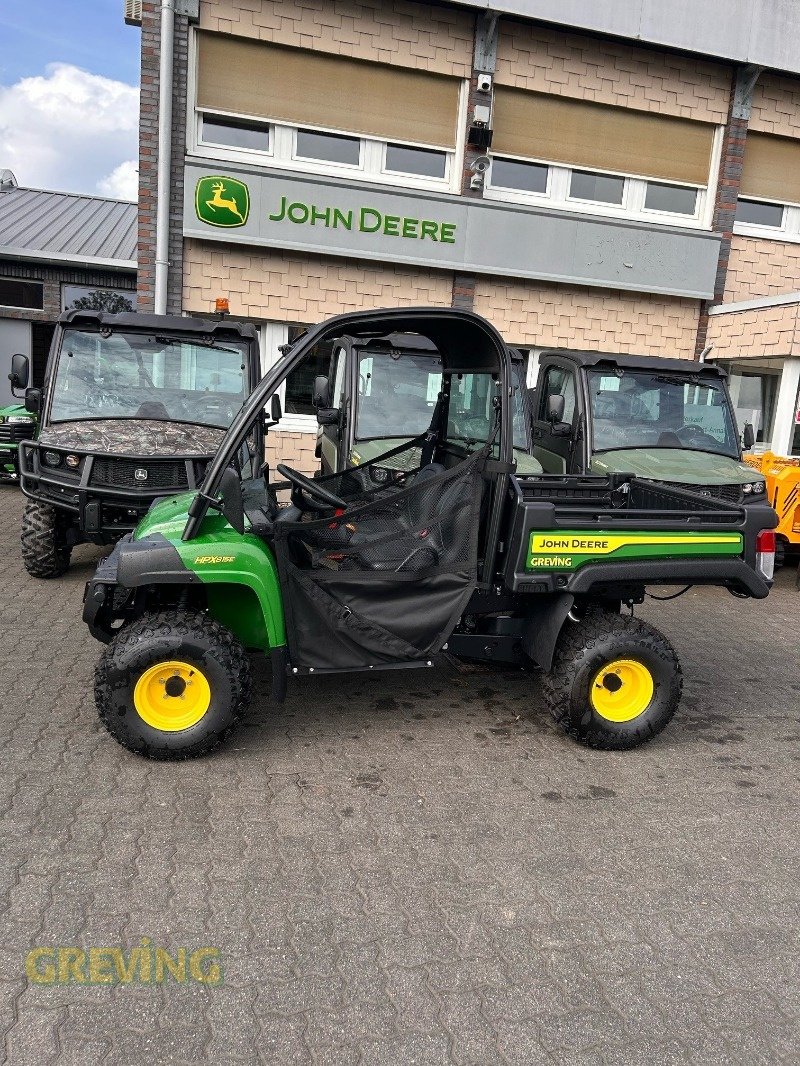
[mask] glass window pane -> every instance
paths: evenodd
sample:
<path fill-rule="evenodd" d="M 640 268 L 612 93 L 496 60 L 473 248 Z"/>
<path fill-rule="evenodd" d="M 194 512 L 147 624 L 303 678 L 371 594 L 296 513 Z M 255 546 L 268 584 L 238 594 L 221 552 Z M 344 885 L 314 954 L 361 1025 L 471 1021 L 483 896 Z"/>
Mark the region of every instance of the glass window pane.
<path fill-rule="evenodd" d="M 62 289 L 62 310 L 83 309 L 105 311 L 111 313 L 131 312 L 136 310 L 136 293 L 132 290 L 124 290 L 116 288 L 99 288 L 87 286 L 63 284 Z"/>
<path fill-rule="evenodd" d="M 360 161 L 360 151 L 361 143 L 359 139 L 301 129 L 297 131 L 296 155 L 301 158 L 345 164 L 358 165 Z"/>
<path fill-rule="evenodd" d="M 658 183 L 648 182 L 645 199 L 645 209 L 650 210 L 694 216 L 697 200 L 697 190 L 693 188 L 682 187 Z"/>
<path fill-rule="evenodd" d="M 388 143 L 386 151 L 386 170 L 393 172 L 415 174 L 426 177 L 437 178 L 444 178 L 446 165 L 446 153 Z"/>
<path fill-rule="evenodd" d="M 0 305 L 14 307 L 30 309 L 43 309 L 43 283 L 37 282 L 14 280 L 0 277 Z"/>
<path fill-rule="evenodd" d="M 314 381 L 317 376 L 329 376 L 331 366 L 333 341 L 328 341 L 315 345 L 303 360 L 286 378 L 284 411 L 288 414 L 299 414 L 312 415 L 316 413 L 312 400 Z M 289 343 L 291 343 L 310 327 L 298 325 L 289 327 L 288 336 Z"/>
<path fill-rule="evenodd" d="M 571 177 L 570 194 L 573 198 L 596 201 L 613 204 L 621 204 L 623 199 L 624 185 L 624 178 L 616 177 L 581 171 L 574 171 Z"/>
<path fill-rule="evenodd" d="M 270 147 L 270 132 L 269 127 L 230 119 L 214 118 L 209 116 L 204 116 L 202 122 L 202 138 L 204 142 L 237 148 L 264 151 L 268 151 Z"/>
<path fill-rule="evenodd" d="M 783 225 L 784 205 L 744 200 L 740 198 L 737 203 L 736 214 L 736 221 L 755 225 L 779 228 Z"/>
<path fill-rule="evenodd" d="M 506 159 L 494 158 L 492 162 L 491 173 L 491 183 L 492 187 L 506 188 L 535 193 L 546 193 L 549 167 L 541 164 L 521 162 Z"/>

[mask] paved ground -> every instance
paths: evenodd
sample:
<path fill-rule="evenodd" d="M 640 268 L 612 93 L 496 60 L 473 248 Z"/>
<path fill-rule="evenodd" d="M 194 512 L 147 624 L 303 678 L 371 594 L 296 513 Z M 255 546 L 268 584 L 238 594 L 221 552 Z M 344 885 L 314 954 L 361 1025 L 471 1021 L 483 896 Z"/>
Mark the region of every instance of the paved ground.
<path fill-rule="evenodd" d="M 616 755 L 583 751 L 551 728 L 533 679 L 517 673 L 440 671 L 301 683 L 279 714 L 256 710 L 224 752 L 193 764 L 155 765 L 126 754 L 98 727 L 90 690 L 98 648 L 80 622 L 81 592 L 98 553 L 82 548 L 66 580 L 38 584 L 24 575 L 16 541 L 21 502 L 14 488 L 0 489 L 0 627 L 5 643 L 2 694 L 0 1018 L 9 1063 L 324 1063 L 329 1064 L 744 1063 L 798 1062 L 800 1000 L 797 818 L 800 735 L 799 593 L 785 570 L 769 602 L 754 605 L 712 590 L 644 609 L 677 643 L 687 678 L 682 713 L 664 736 L 638 752 Z M 136 947 L 144 936 L 169 949 L 216 946 L 224 964 L 223 985 L 25 985 L 25 956 L 33 946 Z M 267 678 L 261 669 L 257 688 L 266 708 Z"/>

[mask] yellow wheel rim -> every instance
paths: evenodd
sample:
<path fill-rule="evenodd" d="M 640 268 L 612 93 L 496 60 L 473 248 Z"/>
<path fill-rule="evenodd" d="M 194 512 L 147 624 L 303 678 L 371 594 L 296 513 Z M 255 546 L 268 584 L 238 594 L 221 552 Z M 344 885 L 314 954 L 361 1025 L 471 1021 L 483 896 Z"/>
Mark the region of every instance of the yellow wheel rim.
<path fill-rule="evenodd" d="M 611 662 L 598 671 L 593 680 L 590 689 L 590 702 L 596 713 L 606 720 L 619 723 L 631 721 L 643 713 L 651 703 L 655 687 L 651 672 L 641 663 L 633 660 L 620 659 Z"/>
<path fill-rule="evenodd" d="M 176 732 L 189 728 L 199 722 L 207 712 L 211 699 L 211 690 L 208 680 L 198 668 L 182 661 L 165 661 L 149 668 L 140 675 L 134 690 L 134 706 L 141 719 L 152 728 L 165 732 Z"/>

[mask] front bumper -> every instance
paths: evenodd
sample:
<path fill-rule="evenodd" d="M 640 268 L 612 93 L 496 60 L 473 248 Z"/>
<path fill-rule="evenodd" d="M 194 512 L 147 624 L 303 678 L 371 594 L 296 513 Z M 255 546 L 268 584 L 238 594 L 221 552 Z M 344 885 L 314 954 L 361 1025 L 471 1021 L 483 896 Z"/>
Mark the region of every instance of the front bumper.
<path fill-rule="evenodd" d="M 96 455 L 76 452 L 83 457 L 80 475 L 72 476 L 65 474 L 61 467 L 51 468 L 41 462 L 41 449 L 37 441 L 21 442 L 19 450 L 19 468 L 20 486 L 25 496 L 50 504 L 75 516 L 79 527 L 88 539 L 104 543 L 113 542 L 126 533 L 133 531 L 156 500 L 167 498 L 196 488 L 195 463 L 208 457 L 171 457 L 185 462 L 187 485 L 158 489 L 144 489 L 94 484 L 92 480 L 93 467 Z"/>

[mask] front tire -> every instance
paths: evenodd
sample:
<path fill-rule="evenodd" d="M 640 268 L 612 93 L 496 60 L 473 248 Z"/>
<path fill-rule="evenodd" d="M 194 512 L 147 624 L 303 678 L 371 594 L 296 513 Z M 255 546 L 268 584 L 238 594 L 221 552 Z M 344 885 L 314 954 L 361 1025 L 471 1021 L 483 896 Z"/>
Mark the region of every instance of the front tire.
<path fill-rule="evenodd" d="M 647 742 L 663 730 L 675 713 L 681 697 L 682 675 L 676 652 L 660 631 L 640 620 L 593 609 L 576 625 L 568 621 L 557 646 L 552 671 L 544 678 L 544 692 L 552 715 L 564 731 L 579 743 L 594 748 L 608 750 L 627 750 Z"/>
<path fill-rule="evenodd" d="M 249 704 L 251 688 L 250 666 L 245 650 L 231 632 L 203 613 L 183 610 L 147 614 L 120 631 L 104 652 L 95 671 L 95 699 L 101 721 L 116 740 L 126 749 L 150 759 L 177 760 L 202 756 L 219 746 L 234 728 Z"/>
<path fill-rule="evenodd" d="M 26 504 L 22 519 L 21 534 L 21 543 L 23 563 L 28 573 L 32 576 L 45 579 L 61 576 L 69 569 L 71 548 L 66 539 L 66 530 L 56 509 L 50 505 L 36 500 L 29 499 Z"/>

